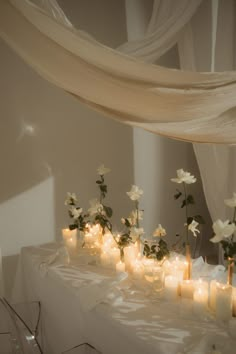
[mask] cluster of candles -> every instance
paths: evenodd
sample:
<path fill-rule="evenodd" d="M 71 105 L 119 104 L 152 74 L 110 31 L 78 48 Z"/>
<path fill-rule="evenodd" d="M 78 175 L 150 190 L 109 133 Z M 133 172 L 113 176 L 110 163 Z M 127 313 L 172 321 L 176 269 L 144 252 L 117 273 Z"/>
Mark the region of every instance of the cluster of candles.
<path fill-rule="evenodd" d="M 165 260 L 162 266 L 158 265 L 154 259 L 148 259 L 141 256 L 137 244 L 131 245 L 124 248 L 124 259 L 120 259 L 120 251 L 114 238 L 111 233 L 106 233 L 102 237 L 100 226 L 98 225 L 87 226 L 87 230 L 84 235 L 84 239 L 86 247 L 91 248 L 100 248 L 100 261 L 102 266 L 115 269 L 117 273 L 126 272 L 131 273 L 133 278 L 137 280 L 145 280 L 152 284 L 154 290 L 158 292 L 163 290 L 163 296 L 168 301 L 174 301 L 179 298 L 192 300 L 193 310 L 196 315 L 204 317 L 209 309 L 215 313 L 217 319 L 224 321 L 229 320 L 233 315 L 236 316 L 236 289 L 229 285 L 220 283 L 213 279 L 210 283 L 201 279 L 195 280 L 185 280 L 185 275 L 188 264 L 177 257 L 171 261 Z M 77 237 L 76 230 L 63 229 L 62 231 L 64 242 L 69 249 L 76 248 Z"/>

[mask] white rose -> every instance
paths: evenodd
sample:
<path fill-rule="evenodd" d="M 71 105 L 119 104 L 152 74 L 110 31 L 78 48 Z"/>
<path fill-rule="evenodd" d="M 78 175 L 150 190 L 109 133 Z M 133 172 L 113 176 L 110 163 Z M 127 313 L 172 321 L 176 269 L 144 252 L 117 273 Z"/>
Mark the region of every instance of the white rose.
<path fill-rule="evenodd" d="M 171 181 L 177 183 L 183 183 L 190 184 L 195 183 L 197 179 L 192 175 L 188 172 L 187 172 L 182 169 L 178 169 L 180 170 L 177 170 L 177 178 L 171 178 Z"/>
<path fill-rule="evenodd" d="M 90 208 L 88 210 L 89 215 L 91 215 L 91 216 L 95 214 L 100 213 L 103 211 L 103 207 L 101 203 L 96 199 L 92 199 L 94 200 L 89 201 L 90 205 Z"/>
<path fill-rule="evenodd" d="M 136 224 L 137 219 L 139 220 L 143 220 L 143 212 L 142 210 L 136 211 L 138 210 L 133 210 L 130 215 L 130 219 L 132 220 L 132 224 Z"/>
<path fill-rule="evenodd" d="M 67 205 L 76 204 L 76 203 L 78 200 L 75 193 L 73 193 L 67 192 L 67 196 L 65 201 L 65 205 Z"/>
<path fill-rule="evenodd" d="M 235 231 L 235 224 L 231 224 L 230 225 L 229 220 L 224 221 L 224 222 L 219 219 L 217 221 L 213 223 L 213 228 L 215 235 L 214 237 L 210 239 L 211 242 L 216 243 L 221 241 L 226 238 L 230 237 Z"/>
<path fill-rule="evenodd" d="M 157 228 L 155 230 L 153 234 L 154 237 L 159 237 L 166 236 L 166 231 L 162 226 L 160 223 Z"/>
<path fill-rule="evenodd" d="M 82 214 L 83 210 L 82 208 L 71 207 L 70 210 L 71 213 L 74 219 L 78 219 L 81 214 Z"/>
<path fill-rule="evenodd" d="M 142 194 L 143 194 L 143 190 L 138 187 L 139 186 L 133 185 L 132 186 L 132 187 L 130 191 L 126 193 L 128 194 L 127 195 L 131 198 L 130 199 L 134 201 L 139 200 Z"/>
<path fill-rule="evenodd" d="M 236 206 L 236 193 L 233 193 L 233 197 L 230 199 L 225 199 L 224 202 L 226 205 L 232 208 L 235 208 Z"/>
<path fill-rule="evenodd" d="M 99 166 L 97 170 L 98 175 L 102 176 L 110 172 L 111 171 L 110 169 L 105 167 L 103 163 L 102 165 Z"/>

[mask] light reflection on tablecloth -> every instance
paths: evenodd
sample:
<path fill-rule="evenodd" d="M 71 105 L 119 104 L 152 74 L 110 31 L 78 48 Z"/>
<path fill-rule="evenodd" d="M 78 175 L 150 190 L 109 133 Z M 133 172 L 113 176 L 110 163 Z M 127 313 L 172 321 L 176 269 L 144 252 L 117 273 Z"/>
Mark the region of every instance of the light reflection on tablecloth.
<path fill-rule="evenodd" d="M 57 321 L 60 317 L 60 306 L 67 306 L 66 302 L 56 307 L 58 288 L 62 296 L 70 302 L 70 308 L 71 312 L 66 322 L 65 314 L 61 319 L 61 327 L 56 322 L 57 331 L 65 332 L 64 327 L 67 326 L 67 336 L 60 342 L 59 338 L 54 340 L 55 334 L 51 335 L 51 345 L 49 354 L 58 354 L 60 350 L 72 347 L 76 340 L 75 325 L 82 334 L 81 340 L 86 339 L 105 354 L 152 354 L 156 353 L 161 354 L 209 354 L 213 345 L 224 354 L 233 354 L 232 348 L 236 348 L 236 340 L 230 336 L 227 325 L 216 323 L 210 312 L 204 320 L 195 319 L 192 314 L 185 311 L 180 299 L 174 303 L 169 303 L 153 295 L 150 291 L 149 285 L 145 282 L 136 284 L 130 279 L 117 277 L 114 270 L 104 268 L 100 266 L 85 264 L 78 259 L 68 265 L 63 264 L 59 252 L 55 258 L 58 245 L 39 247 L 30 247 L 23 249 L 14 294 L 14 301 L 24 298 L 40 300 L 47 306 L 58 308 Z M 199 260 L 194 267 L 197 272 L 208 276 L 213 274 L 224 275 L 221 271 Z M 46 289 L 39 293 L 38 283 Z M 235 319 L 233 319 L 233 325 L 236 329 Z M 26 286 L 22 292 L 22 283 Z M 51 289 L 47 296 L 47 287 Z M 73 305 L 76 310 L 73 314 Z M 75 322 L 80 318 L 80 323 Z"/>

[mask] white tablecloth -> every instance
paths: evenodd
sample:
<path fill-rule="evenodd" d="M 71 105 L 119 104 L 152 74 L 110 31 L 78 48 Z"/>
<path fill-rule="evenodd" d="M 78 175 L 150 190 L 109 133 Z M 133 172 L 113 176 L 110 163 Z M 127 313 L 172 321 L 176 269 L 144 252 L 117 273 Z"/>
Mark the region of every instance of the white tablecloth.
<path fill-rule="evenodd" d="M 210 313 L 205 319 L 197 319 L 188 309 L 189 303 L 185 304 L 180 300 L 170 304 L 164 300 L 147 296 L 146 292 L 148 285 L 133 284 L 129 278 L 111 286 L 111 281 L 115 279 L 116 275 L 114 270 L 103 268 L 97 265 L 87 265 L 80 259 L 73 264 L 66 265 L 54 257 L 57 244 L 36 247 L 28 247 L 22 249 L 13 295 L 12 302 L 21 302 L 39 300 L 42 305 L 41 328 L 42 345 L 45 354 L 58 354 L 82 342 L 88 342 L 104 354 L 210 354 L 214 345 L 223 354 L 231 354 L 236 353 L 236 319 L 232 319 L 230 324 L 217 323 Z M 97 305 L 91 302 L 97 294 Z M 102 292 L 107 283 L 109 285 L 104 293 Z"/>

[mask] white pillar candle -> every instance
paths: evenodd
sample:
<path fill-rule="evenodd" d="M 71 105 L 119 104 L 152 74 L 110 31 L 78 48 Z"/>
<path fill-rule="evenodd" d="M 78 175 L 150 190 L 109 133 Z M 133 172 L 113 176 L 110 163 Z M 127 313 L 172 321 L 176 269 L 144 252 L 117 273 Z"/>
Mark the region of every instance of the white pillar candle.
<path fill-rule="evenodd" d="M 117 273 L 121 273 L 125 272 L 125 263 L 120 261 L 116 264 L 116 271 Z"/>
<path fill-rule="evenodd" d="M 105 252 L 102 252 L 100 256 L 101 264 L 103 266 L 109 266 L 110 264 L 110 257 L 109 253 Z"/>
<path fill-rule="evenodd" d="M 135 246 L 133 245 L 129 246 L 124 248 L 124 260 L 126 268 L 126 270 L 131 271 L 132 265 L 136 258 L 137 250 Z"/>
<path fill-rule="evenodd" d="M 136 259 L 132 264 L 132 269 L 133 277 L 136 279 L 142 279 L 144 275 L 144 268 L 142 262 L 140 260 Z"/>
<path fill-rule="evenodd" d="M 96 238 L 89 232 L 85 232 L 84 237 L 85 246 L 88 248 L 92 248 L 96 241 Z"/>
<path fill-rule="evenodd" d="M 223 321 L 227 321 L 231 319 L 232 317 L 232 286 L 224 284 L 217 283 L 216 288 L 216 318 L 219 320 Z"/>
<path fill-rule="evenodd" d="M 216 288 L 217 282 L 216 280 L 212 280 L 210 284 L 210 295 L 209 304 L 211 309 L 215 314 L 216 308 Z"/>
<path fill-rule="evenodd" d="M 70 249 L 75 249 L 77 245 L 77 229 L 69 230 L 71 229 L 66 228 L 64 229 L 62 229 L 62 233 L 64 242 L 66 247 L 68 247 Z"/>
<path fill-rule="evenodd" d="M 174 300 L 177 298 L 178 294 L 178 288 L 179 282 L 178 278 L 172 275 L 169 275 L 165 277 L 165 286 L 164 295 L 167 300 Z"/>
<path fill-rule="evenodd" d="M 163 267 L 158 266 L 154 266 L 152 269 L 153 275 L 153 287 L 155 291 L 159 292 L 163 290 L 164 286 L 164 272 L 162 268 Z"/>
<path fill-rule="evenodd" d="M 144 268 L 144 275 L 145 279 L 149 282 L 153 282 L 153 270 L 152 270 L 155 264 L 155 263 L 154 259 L 150 259 L 144 258 L 142 261 Z"/>
<path fill-rule="evenodd" d="M 100 225 L 98 224 L 94 224 L 96 225 L 87 225 L 86 229 L 88 229 L 85 231 L 84 238 L 85 246 L 88 248 L 93 248 L 101 246 L 102 234 L 102 230 Z"/>
<path fill-rule="evenodd" d="M 110 259 L 111 263 L 115 268 L 115 266 L 120 260 L 120 250 L 117 248 L 113 247 L 110 251 L 109 254 L 110 252 Z"/>
<path fill-rule="evenodd" d="M 195 289 L 200 289 L 200 288 L 208 292 L 209 286 L 207 281 L 203 281 L 202 278 L 200 278 L 196 281 L 195 281 L 194 285 Z"/>
<path fill-rule="evenodd" d="M 192 280 L 183 280 L 181 283 L 181 297 L 188 298 L 192 299 L 193 298 L 194 284 Z"/>
<path fill-rule="evenodd" d="M 106 232 L 103 236 L 103 246 L 106 248 L 110 248 L 108 249 L 115 247 L 116 247 L 116 243 L 113 236 L 110 232 Z"/>
<path fill-rule="evenodd" d="M 175 257 L 177 258 L 173 261 L 169 270 L 169 274 L 174 276 L 177 277 L 181 282 L 183 279 L 184 271 L 185 267 L 185 263 L 182 261 L 177 257 Z"/>
<path fill-rule="evenodd" d="M 171 269 L 172 271 L 172 263 L 168 260 L 166 260 L 163 264 L 163 270 L 164 268 L 165 275 L 170 275 L 172 274 Z"/>
<path fill-rule="evenodd" d="M 193 296 L 194 301 L 193 306 L 194 311 L 196 315 L 201 316 L 205 314 L 207 310 L 208 306 L 208 288 L 207 288 L 204 286 L 199 286 L 195 288 Z"/>
<path fill-rule="evenodd" d="M 97 240 L 100 240 L 98 239 L 102 238 L 102 229 L 100 225 L 101 224 L 93 224 L 95 225 L 91 225 L 89 228 L 89 231 L 92 236 Z"/>

